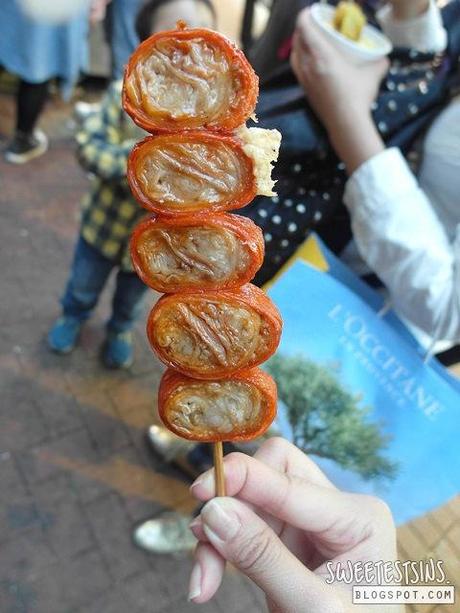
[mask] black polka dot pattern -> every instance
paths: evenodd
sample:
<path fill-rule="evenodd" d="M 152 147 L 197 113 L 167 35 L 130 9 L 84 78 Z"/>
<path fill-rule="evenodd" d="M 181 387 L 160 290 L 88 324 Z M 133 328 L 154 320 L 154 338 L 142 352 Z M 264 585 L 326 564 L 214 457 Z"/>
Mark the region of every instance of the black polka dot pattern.
<path fill-rule="evenodd" d="M 286 72 L 281 71 L 261 89 L 257 112 L 260 127 L 279 129 L 283 136 L 279 161 L 274 170 L 277 196 L 272 198 L 258 197 L 248 206 L 237 212 L 252 219 L 263 230 L 266 250 L 265 262 L 254 281 L 260 285 L 269 280 L 289 258 L 312 230 L 318 231 L 332 250 L 340 250 L 349 235 L 349 219 L 342 201 L 346 178 L 345 167 L 332 152 L 324 130 L 306 103 L 304 94 L 286 63 Z M 415 140 L 426 128 L 439 111 L 449 100 L 449 96 L 460 84 L 458 61 L 460 50 L 460 0 L 454 0 L 444 8 L 444 17 L 449 33 L 449 48 L 445 54 L 425 54 L 402 49 L 395 50 L 391 58 L 391 67 L 372 110 L 375 123 L 387 145 L 400 147 L 405 155 L 411 151 Z"/>
<path fill-rule="evenodd" d="M 258 197 L 248 206 L 237 213 L 249 217 L 263 230 L 266 253 L 264 263 L 254 282 L 260 285 L 268 281 L 295 251 L 311 230 L 316 229 L 319 224 L 327 222 L 333 216 L 340 205 L 346 177 L 343 170 L 337 171 L 337 160 L 332 153 L 325 153 L 328 163 L 322 169 L 318 161 L 325 159 L 323 155 L 309 156 L 308 161 L 292 160 L 288 163 L 279 162 L 273 175 L 277 181 L 276 188 L 278 195 L 272 198 Z M 338 173 L 337 180 L 331 183 L 330 178 L 331 167 Z M 315 189 L 310 188 L 314 185 Z"/>

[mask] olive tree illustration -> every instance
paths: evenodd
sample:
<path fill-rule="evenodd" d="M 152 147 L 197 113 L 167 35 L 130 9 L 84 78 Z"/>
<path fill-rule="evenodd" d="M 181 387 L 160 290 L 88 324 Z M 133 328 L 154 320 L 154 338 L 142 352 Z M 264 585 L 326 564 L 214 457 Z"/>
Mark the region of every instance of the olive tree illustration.
<path fill-rule="evenodd" d="M 367 420 L 371 409 L 360 405 L 361 396 L 352 394 L 343 387 L 334 371 L 310 360 L 301 355 L 292 356 L 275 355 L 266 365 L 267 369 L 276 381 L 280 398 L 286 406 L 293 436 L 293 442 L 306 453 L 333 460 L 344 468 L 354 471 L 367 480 L 380 478 L 393 479 L 397 472 L 397 464 L 385 458 L 383 454 L 392 438 L 381 432 L 381 424 Z"/>

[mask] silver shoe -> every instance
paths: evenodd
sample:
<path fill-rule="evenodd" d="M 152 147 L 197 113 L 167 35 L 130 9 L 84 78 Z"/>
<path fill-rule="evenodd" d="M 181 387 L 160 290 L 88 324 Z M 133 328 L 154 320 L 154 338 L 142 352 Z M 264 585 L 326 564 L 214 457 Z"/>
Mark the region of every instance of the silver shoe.
<path fill-rule="evenodd" d="M 101 102 L 96 102 L 92 103 L 84 101 L 77 101 L 74 106 L 74 116 L 78 122 L 82 122 L 88 118 L 89 116 L 98 112 L 101 110 Z"/>
<path fill-rule="evenodd" d="M 164 514 L 159 518 L 148 520 L 136 528 L 133 534 L 134 541 L 140 547 L 152 553 L 161 554 L 171 554 L 184 553 L 193 550 L 197 542 L 189 528 L 189 525 L 193 518 L 174 512 Z"/>
<path fill-rule="evenodd" d="M 164 461 L 169 462 L 176 460 L 179 456 L 183 456 L 193 449 L 196 443 L 191 442 L 180 438 L 162 426 L 158 425 L 151 425 L 147 432 L 148 439 L 153 449 Z"/>

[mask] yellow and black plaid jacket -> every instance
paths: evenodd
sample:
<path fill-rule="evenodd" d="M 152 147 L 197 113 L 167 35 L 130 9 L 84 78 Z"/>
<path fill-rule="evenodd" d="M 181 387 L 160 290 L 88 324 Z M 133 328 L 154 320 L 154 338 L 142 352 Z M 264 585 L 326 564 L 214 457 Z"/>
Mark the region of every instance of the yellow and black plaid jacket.
<path fill-rule="evenodd" d="M 126 170 L 127 158 L 134 144 L 146 135 L 124 112 L 121 106 L 121 80 L 110 86 L 99 111 L 91 114 L 84 122 L 76 137 L 78 145 L 78 157 L 83 167 L 93 175 L 91 190 L 83 197 L 82 204 L 81 233 L 84 239 L 109 259 L 114 260 L 124 270 L 132 270 L 128 247 L 130 234 L 134 226 L 146 213 L 131 195 L 126 178 Z"/>

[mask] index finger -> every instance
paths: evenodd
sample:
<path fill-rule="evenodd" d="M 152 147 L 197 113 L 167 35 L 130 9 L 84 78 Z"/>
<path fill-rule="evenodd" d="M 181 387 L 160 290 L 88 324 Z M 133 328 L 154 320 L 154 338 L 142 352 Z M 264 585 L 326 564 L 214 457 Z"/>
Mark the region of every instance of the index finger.
<path fill-rule="evenodd" d="M 295 527 L 309 532 L 322 533 L 325 539 L 331 526 L 335 526 L 335 532 L 340 532 L 340 526 L 346 527 L 353 526 L 357 534 L 361 534 L 360 527 L 368 519 L 359 504 L 357 496 L 343 493 L 338 490 L 306 480 L 300 477 L 281 473 L 258 460 L 240 453 L 233 453 L 224 458 L 224 466 L 227 494 L 254 505 L 273 516 Z M 214 497 L 214 480 L 213 471 L 208 471 L 197 480 L 192 486 L 193 495 L 204 502 Z"/>
<path fill-rule="evenodd" d="M 292 476 L 301 478 L 325 487 L 336 488 L 314 461 L 309 458 L 303 451 L 283 438 L 276 436 L 270 438 L 263 443 L 254 455 L 255 458 L 274 469 L 278 471 Z"/>

